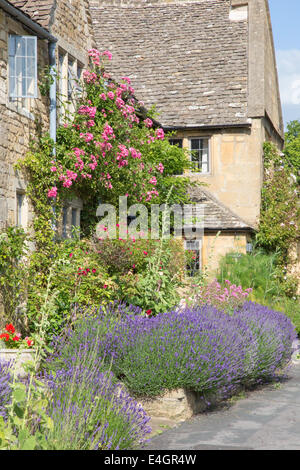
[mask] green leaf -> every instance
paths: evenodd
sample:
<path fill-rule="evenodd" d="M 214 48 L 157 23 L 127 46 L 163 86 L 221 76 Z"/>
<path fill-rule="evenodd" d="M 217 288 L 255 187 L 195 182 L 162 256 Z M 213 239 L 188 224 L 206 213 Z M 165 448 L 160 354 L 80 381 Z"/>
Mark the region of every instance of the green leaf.
<path fill-rule="evenodd" d="M 21 450 L 34 450 L 36 446 L 37 442 L 35 436 L 30 436 L 29 438 L 25 440 L 24 444 L 22 445 Z"/>

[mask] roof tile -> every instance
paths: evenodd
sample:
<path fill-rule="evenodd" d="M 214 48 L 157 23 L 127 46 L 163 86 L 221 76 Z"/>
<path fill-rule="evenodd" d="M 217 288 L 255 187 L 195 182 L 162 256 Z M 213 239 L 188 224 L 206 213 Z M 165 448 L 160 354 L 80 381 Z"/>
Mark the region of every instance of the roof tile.
<path fill-rule="evenodd" d="M 117 80 L 125 74 L 131 78 L 138 98 L 144 101 L 146 108 L 155 104 L 160 115 L 158 119 L 164 127 L 194 126 L 229 124 L 245 124 L 247 120 L 247 96 L 248 64 L 247 60 L 248 26 L 247 21 L 229 21 L 230 0 L 202 0 L 190 2 L 179 2 L 163 3 L 156 0 L 122 0 L 109 0 L 98 0 L 90 3 L 96 41 L 100 50 L 109 49 L 113 54 L 113 59 L 108 67 Z"/>

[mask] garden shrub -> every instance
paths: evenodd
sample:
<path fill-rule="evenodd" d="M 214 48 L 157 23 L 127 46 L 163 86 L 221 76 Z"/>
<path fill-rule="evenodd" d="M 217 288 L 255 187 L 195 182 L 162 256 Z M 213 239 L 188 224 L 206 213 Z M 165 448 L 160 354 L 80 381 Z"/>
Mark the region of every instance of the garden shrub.
<path fill-rule="evenodd" d="M 16 313 L 18 306 L 24 302 L 26 294 L 27 276 L 27 266 L 25 257 L 27 249 L 25 241 L 26 241 L 26 234 L 22 228 L 18 227 L 9 227 L 6 229 L 1 231 L 0 236 L 0 298 L 4 309 L 5 319 L 6 322 L 11 322 L 20 324 L 20 320 Z M 2 322 L 0 318 L 0 328 Z"/>
<path fill-rule="evenodd" d="M 235 284 L 239 284 L 244 288 L 252 288 L 252 299 L 262 303 L 278 299 L 285 295 L 286 291 L 295 290 L 288 284 L 291 282 L 285 268 L 282 268 L 279 263 L 279 255 L 276 253 L 266 253 L 261 249 L 257 249 L 251 254 L 241 254 L 237 261 L 230 252 L 220 259 L 218 274 L 218 281 L 224 285 L 226 279 Z"/>
<path fill-rule="evenodd" d="M 287 317 L 279 312 L 275 312 L 257 304 L 246 302 L 242 309 L 236 310 L 231 316 L 210 306 L 188 308 L 172 311 L 149 318 L 134 314 L 118 316 L 118 320 L 110 324 L 109 332 L 103 333 L 103 325 L 107 320 L 105 313 L 100 310 L 97 317 L 86 324 L 86 330 L 82 325 L 80 331 L 75 330 L 68 340 L 77 345 L 70 348 L 68 354 L 71 358 L 86 335 L 92 343 L 96 341 L 99 356 L 110 364 L 115 375 L 120 378 L 135 396 L 156 396 L 167 390 L 172 390 L 181 387 L 201 392 L 205 397 L 215 393 L 221 397 L 230 395 L 240 384 L 247 385 L 271 378 L 276 370 L 285 366 L 292 354 L 292 343 L 296 336 L 293 326 Z M 115 318 L 119 315 L 115 306 Z"/>
<path fill-rule="evenodd" d="M 225 280 L 225 286 L 222 286 L 216 279 L 208 283 L 203 283 L 203 285 L 192 285 L 192 291 L 190 299 L 188 299 L 193 305 L 202 306 L 209 305 L 213 306 L 219 310 L 224 311 L 227 313 L 233 313 L 235 309 L 241 308 L 252 291 L 252 289 L 250 288 L 243 290 L 242 286 L 233 284 L 228 280 Z"/>
<path fill-rule="evenodd" d="M 117 382 L 112 373 L 104 367 L 102 359 L 99 355 L 99 342 L 86 329 L 80 343 L 71 355 L 61 354 L 59 363 L 55 354 L 47 360 L 48 366 L 43 375 L 43 379 L 51 390 L 51 404 L 48 410 L 48 414 L 52 419 L 54 427 L 47 437 L 52 449 L 59 449 L 94 450 L 127 449 L 142 445 L 151 429 L 148 425 L 150 419 L 139 404 L 135 402 L 121 384 Z"/>

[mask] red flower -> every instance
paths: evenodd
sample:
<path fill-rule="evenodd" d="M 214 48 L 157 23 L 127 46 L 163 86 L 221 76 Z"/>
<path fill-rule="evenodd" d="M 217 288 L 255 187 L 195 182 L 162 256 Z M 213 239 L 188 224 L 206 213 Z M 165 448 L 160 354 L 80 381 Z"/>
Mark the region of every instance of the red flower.
<path fill-rule="evenodd" d="M 143 251 L 144 255 L 147 255 L 149 253 L 147 251 Z"/>
<path fill-rule="evenodd" d="M 104 290 L 105 289 L 109 286 L 105 284 L 106 285 L 103 285 Z"/>
<path fill-rule="evenodd" d="M 27 343 L 27 344 L 29 347 L 32 346 L 33 342 L 34 341 L 29 338 L 27 336 L 25 339 Z"/>
<path fill-rule="evenodd" d="M 15 330 L 14 326 L 10 323 L 11 324 L 7 324 L 5 328 L 8 332 L 14 333 L 15 331 Z"/>
<path fill-rule="evenodd" d="M 20 337 L 19 336 L 15 336 L 11 339 L 14 341 L 19 341 Z"/>
<path fill-rule="evenodd" d="M 92 269 L 92 273 L 96 273 L 96 269 L 94 269 L 96 268 Z"/>
<path fill-rule="evenodd" d="M 146 312 L 146 313 L 149 317 L 152 313 L 152 310 L 150 309 L 149 308 Z"/>
<path fill-rule="evenodd" d="M 4 333 L 0 335 L 0 339 L 5 339 L 5 341 L 8 341 L 9 339 L 9 334 L 8 333 Z"/>

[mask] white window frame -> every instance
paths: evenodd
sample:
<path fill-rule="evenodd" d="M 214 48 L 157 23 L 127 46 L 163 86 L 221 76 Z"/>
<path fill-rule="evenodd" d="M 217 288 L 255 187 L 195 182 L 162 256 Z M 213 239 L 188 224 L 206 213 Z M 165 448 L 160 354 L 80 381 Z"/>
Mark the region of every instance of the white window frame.
<path fill-rule="evenodd" d="M 8 90 L 8 95 L 11 100 L 15 100 L 19 98 L 38 98 L 37 85 L 37 36 L 21 35 L 10 33 L 8 37 L 8 75 L 9 79 Z M 12 52 L 12 40 L 17 38 L 20 38 L 24 43 L 25 51 L 25 55 L 18 55 L 16 48 Z M 32 75 L 26 75 L 26 70 L 28 70 L 28 59 L 34 59 L 34 66 Z M 26 81 L 30 79 L 34 81 L 32 94 L 27 92 L 29 88 L 25 81 L 26 90 L 24 93 L 24 80 Z M 27 55 L 28 49 L 28 40 L 33 41 L 33 49 L 34 53 L 31 57 Z M 21 69 L 21 74 L 17 75 L 17 59 L 22 58 L 22 65 L 25 69 Z M 21 87 L 21 92 L 19 92 L 19 87 Z M 12 88 L 12 81 L 14 85 Z"/>
<path fill-rule="evenodd" d="M 84 64 L 72 54 L 62 48 L 59 48 L 58 53 L 59 75 L 59 91 L 61 103 L 59 115 L 60 124 L 63 122 L 65 116 L 69 113 L 73 113 L 75 109 L 75 101 L 82 95 L 82 88 L 78 82 L 82 77 L 82 73 L 84 69 Z M 80 76 L 77 74 L 80 70 Z"/>
<path fill-rule="evenodd" d="M 207 175 L 211 174 L 211 137 L 209 136 L 191 136 L 188 138 L 189 144 L 189 149 L 190 159 L 192 162 L 192 140 L 207 140 L 207 161 L 208 171 L 196 171 L 190 170 L 190 173 L 194 175 Z"/>

